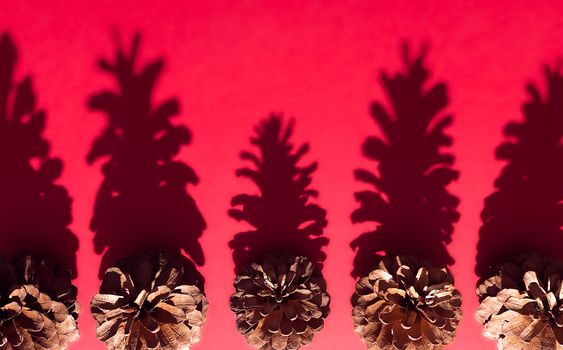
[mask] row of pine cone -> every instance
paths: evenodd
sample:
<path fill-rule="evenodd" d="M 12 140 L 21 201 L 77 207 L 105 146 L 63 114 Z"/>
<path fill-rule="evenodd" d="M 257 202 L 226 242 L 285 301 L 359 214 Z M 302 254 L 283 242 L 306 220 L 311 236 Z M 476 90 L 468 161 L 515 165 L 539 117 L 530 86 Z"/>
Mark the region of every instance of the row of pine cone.
<path fill-rule="evenodd" d="M 98 293 L 91 300 L 91 310 L 98 324 L 97 337 L 106 343 L 109 350 L 187 349 L 199 342 L 209 303 L 201 288 L 188 281 L 182 259 L 164 254 L 143 254 L 123 259 L 107 270 Z M 457 327 L 460 321 L 462 300 L 449 271 L 407 256 L 383 257 L 377 268 L 358 281 L 352 301 L 355 330 L 370 350 L 421 349 L 440 349 L 454 340 Z M 236 327 L 251 345 L 262 350 L 295 350 L 312 342 L 315 334 L 321 330 L 330 311 L 326 283 L 320 271 L 307 258 L 290 254 L 275 254 L 251 264 L 234 279 L 235 291 L 230 300 L 231 309 L 236 315 Z M 563 349 L 563 261 L 532 254 L 521 254 L 511 261 L 496 267 L 493 274 L 480 283 L 477 290 L 481 303 L 475 316 L 484 326 L 484 336 L 498 341 L 500 350 Z M 0 260 L 0 290 L 2 301 L 0 309 L 0 349 L 15 350 L 49 350 L 64 349 L 78 337 L 77 321 L 79 310 L 76 300 L 77 288 L 71 284 L 71 272 L 58 270 L 51 262 L 26 255 L 19 255 L 11 261 Z"/>
<path fill-rule="evenodd" d="M 187 349 L 199 341 L 208 303 L 202 291 L 196 286 L 183 284 L 182 263 L 165 255 L 143 256 L 126 259 L 107 271 L 100 292 L 92 300 L 92 311 L 98 322 L 98 338 L 106 342 L 109 349 Z M 356 291 L 352 299 L 355 330 L 370 350 L 421 349 L 441 349 L 454 340 L 457 327 L 461 319 L 461 296 L 448 269 L 436 267 L 408 256 L 382 257 L 378 267 L 356 284 Z M 307 258 L 286 253 L 265 256 L 261 261 L 252 263 L 234 279 L 235 293 L 231 296 L 230 305 L 236 316 L 237 329 L 246 339 L 249 344 L 260 350 L 295 350 L 312 342 L 314 335 L 321 330 L 330 311 L 326 283 L 320 271 Z M 563 262 L 528 253 L 493 269 L 494 273 L 480 283 L 477 291 L 481 304 L 477 312 L 477 318 L 484 326 L 484 336 L 498 341 L 500 349 L 514 350 L 543 349 L 561 349 L 563 342 L 563 293 L 562 288 Z"/>

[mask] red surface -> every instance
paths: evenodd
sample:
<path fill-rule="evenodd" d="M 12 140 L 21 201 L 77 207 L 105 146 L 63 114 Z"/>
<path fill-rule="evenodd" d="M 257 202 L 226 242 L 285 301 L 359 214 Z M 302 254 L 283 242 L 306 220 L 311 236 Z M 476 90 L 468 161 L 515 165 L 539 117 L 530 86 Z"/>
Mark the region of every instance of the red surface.
<path fill-rule="evenodd" d="M 448 83 L 455 124 L 450 130 L 455 142 L 453 149 L 461 178 L 449 189 L 460 198 L 460 218 L 449 250 L 457 262 L 452 268 L 464 297 L 464 318 L 452 349 L 495 348 L 495 344 L 482 338 L 472 313 L 477 304 L 474 294 L 474 259 L 483 198 L 490 193 L 501 164 L 494 159 L 494 148 L 500 143 L 502 126 L 509 120 L 520 118 L 520 107 L 525 99 L 524 84 L 531 79 L 539 80 L 541 63 L 552 62 L 563 52 L 563 6 L 554 1 L 479 1 L 451 3 L 432 1 L 336 1 L 312 2 L 264 1 L 260 2 L 208 1 L 197 2 L 167 1 L 95 1 L 85 2 L 53 0 L 49 1 L 3 1 L 0 5 L 1 29 L 10 31 L 20 51 L 19 73 L 32 72 L 40 103 L 50 113 L 45 135 L 52 145 L 52 153 L 66 163 L 61 181 L 74 199 L 72 230 L 79 236 L 78 273 L 79 298 L 84 308 L 80 321 L 81 339 L 72 349 L 104 349 L 94 336 L 94 323 L 86 305 L 98 286 L 97 271 L 100 258 L 94 253 L 89 225 L 96 191 L 102 179 L 99 164 L 89 167 L 84 160 L 92 141 L 103 128 L 104 118 L 86 110 L 86 97 L 111 83 L 95 67 L 96 58 L 113 53 L 111 31 L 116 28 L 128 39 L 136 29 L 144 32 L 143 58 L 165 55 L 168 67 L 160 81 L 157 97 L 178 96 L 182 105 L 181 119 L 194 133 L 194 143 L 182 151 L 181 158 L 195 169 L 202 183 L 189 189 L 209 225 L 201 240 L 207 261 L 201 271 L 206 277 L 206 288 L 211 307 L 199 349 L 247 349 L 244 340 L 236 331 L 228 303 L 233 278 L 231 253 L 227 245 L 233 234 L 246 228 L 226 215 L 231 196 L 253 188 L 251 184 L 234 176 L 234 170 L 241 165 L 237 152 L 246 147 L 253 125 L 273 110 L 297 117 L 295 141 L 309 141 L 313 149 L 306 159 L 319 161 L 320 168 L 314 175 L 314 187 L 320 191 L 319 203 L 328 211 L 329 224 L 326 233 L 330 239 L 324 271 L 332 298 L 332 311 L 325 328 L 307 349 L 364 349 L 352 328 L 349 300 L 355 282 L 350 276 L 353 254 L 348 243 L 367 228 L 353 225 L 348 217 L 357 206 L 351 194 L 363 186 L 353 180 L 352 171 L 359 166 L 373 166 L 360 155 L 360 144 L 376 129 L 368 114 L 368 103 L 381 95 L 376 73 L 381 69 L 397 69 L 400 65 L 398 50 L 400 39 L 431 41 L 429 64 L 435 77 Z"/>

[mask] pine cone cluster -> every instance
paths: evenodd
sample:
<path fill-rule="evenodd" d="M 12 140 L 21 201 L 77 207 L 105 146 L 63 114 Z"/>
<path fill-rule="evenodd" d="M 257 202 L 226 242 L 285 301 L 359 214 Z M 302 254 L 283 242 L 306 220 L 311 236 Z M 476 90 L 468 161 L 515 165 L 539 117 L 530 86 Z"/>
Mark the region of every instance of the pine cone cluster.
<path fill-rule="evenodd" d="M 173 257 L 162 254 L 145 254 L 124 259 L 106 271 L 98 294 L 93 297 L 91 303 L 91 310 L 97 322 L 97 337 L 106 343 L 109 350 L 143 350 L 154 349 L 165 350 L 188 349 L 199 341 L 208 307 L 208 302 L 201 289 L 194 285 L 186 284 L 186 278 L 183 264 L 180 257 Z"/>
<path fill-rule="evenodd" d="M 455 287 L 452 276 L 447 269 L 434 267 L 428 264 L 419 262 L 410 257 L 398 256 L 394 258 L 384 257 L 377 268 L 370 273 L 368 277 L 363 277 L 356 285 L 356 291 L 352 299 L 355 330 L 370 349 L 392 350 L 397 349 L 440 349 L 454 339 L 456 329 L 461 318 L 461 295 Z"/>
<path fill-rule="evenodd" d="M 484 325 L 483 333 L 485 337 L 499 341 L 499 347 L 506 350 L 563 349 L 563 290 L 561 277 L 563 276 L 563 261 L 535 254 L 521 254 L 512 261 L 506 262 L 495 269 L 495 275 L 482 281 L 476 290 L 481 302 L 476 314 L 477 319 Z"/>
<path fill-rule="evenodd" d="M 0 262 L 0 349 L 13 350 L 63 350 L 67 348 L 69 343 L 79 338 L 77 320 L 79 309 L 76 299 L 77 288 L 71 283 L 70 273 L 59 273 L 52 263 L 26 255 L 20 255 L 11 263 L 3 259 Z"/>
<path fill-rule="evenodd" d="M 324 322 L 330 311 L 329 307 L 330 299 L 326 291 L 326 283 L 320 271 L 305 257 L 286 254 L 266 255 L 261 262 L 251 264 L 235 278 L 234 284 L 236 291 L 231 297 L 230 304 L 232 311 L 236 313 L 236 321 L 239 332 L 245 336 L 249 344 L 261 350 L 294 350 L 311 342 L 314 335 L 323 328 Z"/>

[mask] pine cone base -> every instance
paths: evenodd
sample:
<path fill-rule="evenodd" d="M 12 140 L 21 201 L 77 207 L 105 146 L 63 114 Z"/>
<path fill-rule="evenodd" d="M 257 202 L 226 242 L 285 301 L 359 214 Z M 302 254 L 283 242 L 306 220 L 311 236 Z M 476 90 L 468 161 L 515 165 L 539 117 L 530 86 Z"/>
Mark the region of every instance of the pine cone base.
<path fill-rule="evenodd" d="M 355 330 L 369 349 L 393 350 L 402 349 L 413 350 L 417 349 L 432 350 L 440 349 L 453 341 L 457 327 L 461 318 L 461 295 L 455 287 L 452 275 L 444 268 L 437 268 L 425 263 L 418 262 L 412 257 L 398 256 L 394 258 L 386 257 L 381 260 L 378 267 L 367 276 L 360 279 L 356 286 L 356 291 L 352 299 Z"/>
<path fill-rule="evenodd" d="M 549 257 L 526 253 L 518 256 L 494 269 L 495 274 L 480 283 L 476 291 L 481 303 L 476 313 L 476 319 L 484 325 L 483 336 L 493 340 L 497 340 L 500 348 L 507 350 L 563 350 L 563 289 L 561 277 L 563 273 L 563 261 Z"/>
<path fill-rule="evenodd" d="M 184 283 L 184 268 L 180 257 L 174 257 L 163 254 L 144 254 L 125 259 L 106 271 L 99 293 L 92 298 L 91 310 L 97 322 L 97 338 L 105 342 L 109 350 L 172 350 L 181 349 L 186 350 L 200 341 L 201 331 L 209 305 L 204 294 L 197 286 Z"/>
<path fill-rule="evenodd" d="M 0 265 L 0 350 L 62 350 L 67 349 L 68 345 L 79 338 L 77 323 L 79 307 L 76 301 L 77 288 L 71 283 L 70 272 L 64 273 L 55 270 L 54 264 L 42 259 L 23 254 L 15 258 L 12 263 L 2 259 Z"/>
<path fill-rule="evenodd" d="M 326 283 L 322 275 L 307 258 L 290 254 L 266 255 L 261 262 L 251 264 L 235 278 L 234 284 L 236 291 L 230 298 L 230 307 L 236 315 L 237 330 L 247 338 L 248 343 L 261 350 L 295 350 L 304 345 L 311 343 L 313 336 L 323 328 L 324 322 L 330 311 L 329 306 L 330 298 L 326 291 Z"/>

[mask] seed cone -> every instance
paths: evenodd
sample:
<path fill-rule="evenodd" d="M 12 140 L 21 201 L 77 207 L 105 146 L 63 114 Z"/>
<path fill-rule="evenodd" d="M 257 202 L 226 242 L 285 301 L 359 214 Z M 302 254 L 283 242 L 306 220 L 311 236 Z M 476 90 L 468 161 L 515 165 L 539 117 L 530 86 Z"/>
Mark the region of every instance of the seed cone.
<path fill-rule="evenodd" d="M 444 268 L 437 268 L 418 261 L 410 257 L 398 256 L 394 258 L 384 257 L 377 268 L 366 277 L 361 278 L 356 285 L 356 291 L 352 299 L 355 330 L 370 349 L 392 350 L 397 349 L 440 349 L 454 339 L 457 326 L 461 318 L 461 295 L 455 287 L 452 275 Z"/>
<path fill-rule="evenodd" d="M 162 254 L 145 254 L 124 259 L 106 271 L 98 294 L 93 297 L 91 303 L 91 310 L 98 324 L 96 337 L 106 343 L 109 350 L 137 350 L 160 349 L 165 350 L 188 349 L 199 341 L 208 306 L 207 298 L 197 286 L 186 284 L 183 264 L 180 257 L 173 257 Z"/>
<path fill-rule="evenodd" d="M 499 341 L 499 348 L 510 350 L 525 350 L 540 349 L 544 350 L 563 349 L 563 291 L 561 277 L 563 273 L 563 261 L 549 257 L 535 254 L 521 254 L 512 260 L 497 267 L 493 276 L 482 281 L 477 288 L 477 293 L 481 301 L 475 317 L 484 325 L 483 336 Z"/>
<path fill-rule="evenodd" d="M 251 264 L 235 278 L 234 284 L 236 291 L 231 297 L 230 302 L 231 309 L 236 313 L 237 327 L 240 333 L 244 335 L 250 344 L 261 350 L 294 350 L 311 342 L 314 335 L 323 328 L 324 320 L 330 312 L 329 305 L 330 299 L 326 291 L 326 283 L 322 275 L 307 258 L 288 254 L 266 255 L 261 262 Z"/>
<path fill-rule="evenodd" d="M 77 320 L 79 309 L 76 299 L 76 287 L 71 284 L 70 273 L 58 273 L 52 263 L 26 255 L 19 255 L 12 264 L 4 259 L 0 260 L 0 350 L 63 350 L 67 348 L 69 343 L 79 338 Z"/>

